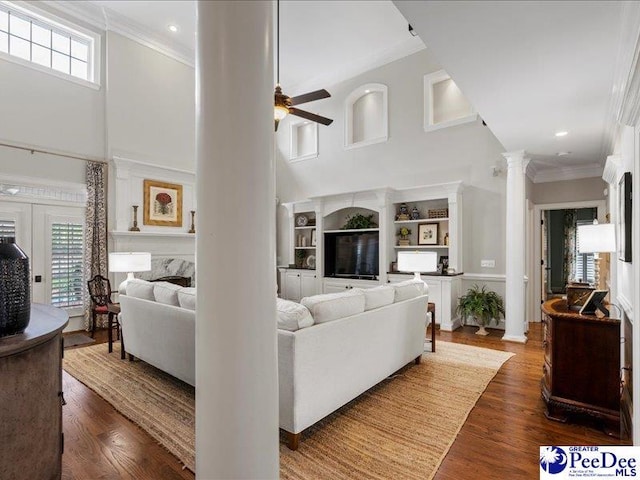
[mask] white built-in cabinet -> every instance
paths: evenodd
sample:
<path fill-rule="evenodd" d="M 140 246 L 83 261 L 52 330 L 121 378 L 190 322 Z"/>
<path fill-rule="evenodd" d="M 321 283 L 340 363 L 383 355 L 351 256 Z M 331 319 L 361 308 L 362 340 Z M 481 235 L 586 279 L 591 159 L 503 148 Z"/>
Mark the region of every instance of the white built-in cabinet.
<path fill-rule="evenodd" d="M 448 257 L 448 264 L 457 275 L 422 275 L 429 288 L 430 301 L 436 304 L 436 320 L 443 330 L 453 330 L 460 324 L 456 311 L 456 304 L 462 288 L 462 246 L 462 182 L 450 183 L 401 189 L 386 188 L 317 197 L 301 202 L 282 203 L 288 212 L 289 228 L 289 266 L 279 268 L 280 278 L 280 297 L 296 301 L 313 294 L 343 292 L 352 288 L 371 288 L 382 284 L 395 283 L 412 276 L 392 271 L 392 263 L 397 262 L 397 253 L 404 250 L 437 251 L 439 258 Z M 348 216 L 357 213 L 373 216 L 376 227 L 356 231 L 379 231 L 379 274 L 377 278 L 368 280 L 325 276 L 323 238 L 325 233 L 342 231 Z M 429 245 L 419 245 L 418 232 L 421 224 L 437 224 L 437 240 Z M 399 209 L 402 204 L 406 204 L 410 212 L 416 208 L 418 212 L 418 219 L 398 220 Z M 409 237 L 409 245 L 399 245 L 398 231 L 402 226 L 407 226 L 413 231 Z M 299 215 L 304 215 L 308 220 L 306 225 L 300 225 Z M 439 214 L 439 218 L 430 218 L 430 212 Z M 446 208 L 446 216 L 441 215 Z"/>

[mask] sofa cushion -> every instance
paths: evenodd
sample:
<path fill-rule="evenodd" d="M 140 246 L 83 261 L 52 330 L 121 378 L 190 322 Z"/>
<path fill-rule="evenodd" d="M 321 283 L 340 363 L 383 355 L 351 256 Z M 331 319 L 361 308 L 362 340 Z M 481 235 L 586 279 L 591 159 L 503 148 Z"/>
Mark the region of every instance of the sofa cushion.
<path fill-rule="evenodd" d="M 395 290 L 395 295 L 394 302 L 398 302 L 414 298 L 423 295 L 427 293 L 427 288 L 425 283 L 422 280 L 413 279 L 405 281 L 392 285 Z"/>
<path fill-rule="evenodd" d="M 154 295 L 156 302 L 169 305 L 175 306 L 179 306 L 178 293 L 183 287 L 167 282 L 154 282 Z"/>
<path fill-rule="evenodd" d="M 181 288 L 178 292 L 178 298 L 179 306 L 186 309 L 192 310 L 196 309 L 196 287 L 188 287 L 186 288 Z"/>
<path fill-rule="evenodd" d="M 323 323 L 364 312 L 365 302 L 365 296 L 358 288 L 347 292 L 317 295 L 303 298 L 300 303 L 308 308 L 311 313 L 315 324 Z"/>
<path fill-rule="evenodd" d="M 137 279 L 131 279 L 126 284 L 126 294 L 132 297 L 139 298 L 152 301 L 155 301 L 154 292 L 154 284 L 145 280 Z"/>
<path fill-rule="evenodd" d="M 277 298 L 276 303 L 278 322 L 278 329 L 284 330 L 293 331 L 313 325 L 314 320 L 309 311 L 305 306 L 288 300 Z"/>
<path fill-rule="evenodd" d="M 382 285 L 374 288 L 362 289 L 361 290 L 365 298 L 365 311 L 367 311 L 394 303 L 395 293 L 395 289 L 389 285 Z"/>

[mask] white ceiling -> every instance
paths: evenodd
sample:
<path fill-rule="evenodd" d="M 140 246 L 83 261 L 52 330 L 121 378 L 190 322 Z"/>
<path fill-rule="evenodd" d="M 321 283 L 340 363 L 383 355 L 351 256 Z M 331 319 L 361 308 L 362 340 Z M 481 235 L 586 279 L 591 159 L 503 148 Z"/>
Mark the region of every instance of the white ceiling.
<path fill-rule="evenodd" d="M 472 2 L 415 1 L 395 0 L 396 4 L 475 107 L 507 151 L 524 149 L 530 153 L 538 170 L 602 164 L 609 149 L 614 124 L 611 109 L 621 38 L 625 2 L 607 1 L 506 2 L 502 1 Z M 559 131 L 569 131 L 568 136 L 558 138 L 554 135 Z M 570 151 L 571 155 L 557 156 L 558 152 Z"/>
<path fill-rule="evenodd" d="M 358 0 L 354 1 L 294 1 L 282 0 L 280 9 L 281 84 L 289 96 L 324 87 L 423 49 L 424 45 L 419 38 L 409 35 L 407 22 L 391 1 Z M 93 5 L 105 9 L 107 18 L 126 18 L 138 24 L 169 45 L 175 45 L 180 50 L 190 52 L 192 57 L 195 47 L 195 1 L 146 1 L 92 0 Z M 173 33 L 168 30 L 168 25 L 176 25 L 179 32 Z"/>
<path fill-rule="evenodd" d="M 616 84 L 616 67 L 620 69 L 622 23 L 630 8 L 640 9 L 632 3 L 620 1 L 482 1 L 374 1 L 282 0 L 280 17 L 281 83 L 287 95 L 295 95 L 318 88 L 329 88 L 336 83 L 424 48 L 423 40 L 475 107 L 507 151 L 525 149 L 532 156 L 534 169 L 545 172 L 581 169 L 591 175 L 596 174 L 611 146 L 614 127 L 612 101 Z M 131 31 L 135 26 L 192 61 L 195 42 L 195 1 L 158 1 L 94 0 L 83 4 L 93 8 L 109 21 L 127 20 Z M 407 32 L 407 18 L 421 37 L 413 37 Z M 553 134 L 562 129 L 570 133 L 560 139 Z M 167 27 L 175 24 L 179 30 L 174 35 Z M 557 152 L 572 152 L 558 157 Z"/>

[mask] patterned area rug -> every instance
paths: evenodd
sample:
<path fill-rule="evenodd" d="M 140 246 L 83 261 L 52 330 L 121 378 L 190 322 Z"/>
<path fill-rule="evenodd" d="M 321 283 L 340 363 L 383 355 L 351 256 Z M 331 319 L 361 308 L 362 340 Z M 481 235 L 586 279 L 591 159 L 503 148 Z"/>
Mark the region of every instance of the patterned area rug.
<path fill-rule="evenodd" d="M 304 432 L 299 450 L 290 452 L 281 437 L 280 454 L 281 478 L 288 479 L 381 479 L 396 478 L 425 480 L 432 478 L 476 402 L 498 370 L 514 354 L 447 342 L 437 342 L 437 353 L 424 353 L 422 364 L 408 367 L 365 393 Z M 137 424 L 175 455 L 191 470 L 195 471 L 194 388 L 140 361 L 130 362 L 119 359 L 119 343 L 115 343 L 113 354 L 108 354 L 103 344 L 65 351 L 64 369 L 107 401 L 118 411 Z"/>

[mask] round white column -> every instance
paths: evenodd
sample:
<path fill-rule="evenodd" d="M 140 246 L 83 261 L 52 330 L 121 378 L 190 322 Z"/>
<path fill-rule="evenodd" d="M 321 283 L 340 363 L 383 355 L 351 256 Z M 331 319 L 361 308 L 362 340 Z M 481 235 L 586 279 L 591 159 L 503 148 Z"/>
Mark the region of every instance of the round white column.
<path fill-rule="evenodd" d="M 275 187 L 274 162 L 272 2 L 203 1 L 197 3 L 196 129 L 197 155 L 196 179 L 198 212 L 198 231 L 196 241 L 197 279 L 196 342 L 196 476 L 200 479 L 266 479 L 279 477 L 277 342 L 275 302 Z"/>
<path fill-rule="evenodd" d="M 525 238 L 525 173 L 528 162 L 524 150 L 503 154 L 507 161 L 506 210 L 506 275 L 505 298 L 505 333 L 502 340 L 526 343 L 525 326 L 526 316 L 525 291 L 524 285 L 526 245 Z"/>

